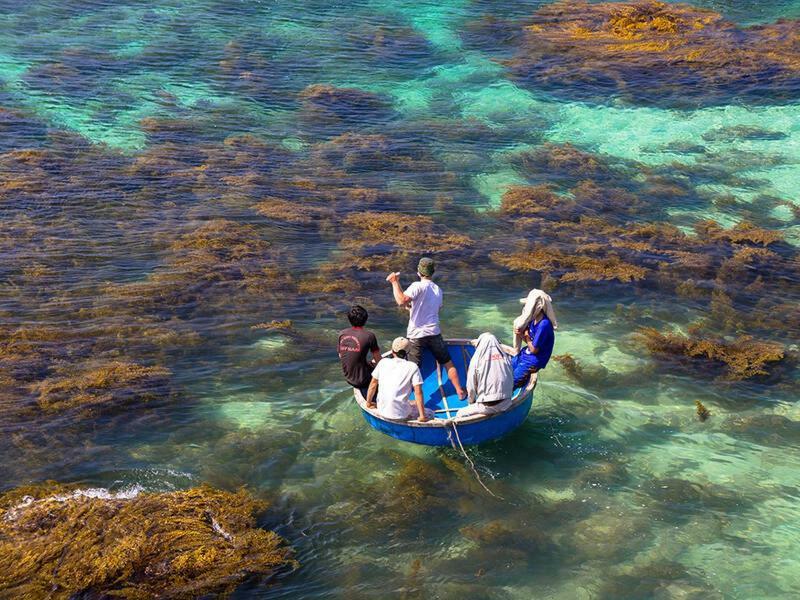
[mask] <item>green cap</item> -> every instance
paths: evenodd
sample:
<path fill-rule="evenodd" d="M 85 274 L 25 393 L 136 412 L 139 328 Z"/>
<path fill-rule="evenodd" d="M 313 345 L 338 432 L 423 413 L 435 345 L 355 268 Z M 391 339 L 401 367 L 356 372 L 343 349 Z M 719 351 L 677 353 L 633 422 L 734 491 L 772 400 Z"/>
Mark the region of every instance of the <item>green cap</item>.
<path fill-rule="evenodd" d="M 417 270 L 420 275 L 427 277 L 431 277 L 435 270 L 435 263 L 430 257 L 424 257 L 420 259 L 418 265 Z"/>

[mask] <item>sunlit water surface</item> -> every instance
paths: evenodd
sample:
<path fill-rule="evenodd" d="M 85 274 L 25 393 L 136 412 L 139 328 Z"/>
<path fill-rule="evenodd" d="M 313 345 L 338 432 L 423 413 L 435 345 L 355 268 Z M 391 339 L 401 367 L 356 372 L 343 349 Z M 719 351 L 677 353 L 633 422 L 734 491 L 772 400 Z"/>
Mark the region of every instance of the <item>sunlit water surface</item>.
<path fill-rule="evenodd" d="M 366 1 L 348 3 L 224 1 L 98 2 L 0 2 L 0 151 L 45 148 L 61 158 L 43 166 L 23 162 L 19 173 L 42 167 L 52 182 L 52 194 L 32 189 L 29 202 L 0 203 L 0 212 L 14 244 L 4 246 L 0 316 L 9 327 L 44 325 L 72 332 L 81 342 L 80 356 L 123 357 L 170 368 L 169 389 L 146 404 L 127 404 L 123 413 L 31 415 L 2 422 L 2 488 L 51 479 L 117 488 L 177 489 L 205 482 L 232 489 L 245 484 L 274 501 L 266 522 L 294 544 L 302 568 L 274 582 L 240 587 L 238 597 L 578 598 L 665 597 L 790 598 L 800 590 L 800 422 L 796 376 L 789 372 L 780 380 L 724 383 L 696 371 L 664 370 L 629 341 L 637 326 L 685 326 L 705 315 L 709 303 L 610 282 L 553 290 L 560 323 L 555 353 L 569 353 L 597 375 L 578 383 L 555 361 L 543 373 L 530 418 L 509 437 L 470 451 L 483 479 L 503 500 L 490 497 L 476 484 L 459 453 L 400 444 L 367 428 L 342 380 L 332 343 L 351 295 L 346 289 L 316 292 L 334 273 L 309 286 L 243 294 L 236 284 L 216 294 L 214 282 L 155 301 L 137 299 L 104 311 L 109 286 L 134 284 L 193 268 L 170 259 L 169 244 L 201 223 L 220 217 L 256 228 L 248 233 L 270 242 L 271 262 L 297 280 L 314 276 L 322 261 L 341 260 L 340 239 L 303 224 L 265 218 L 251 208 L 280 180 L 323 179 L 331 186 L 381 189 L 369 208 L 431 215 L 448 224 L 447 210 L 495 208 L 507 186 L 527 181 L 511 155 L 552 141 L 603 154 L 612 165 L 670 171 L 672 164 L 698 165 L 685 202 L 668 210 L 664 219 L 685 228 L 704 217 L 730 228 L 748 211 L 765 210 L 790 245 L 798 243 L 798 225 L 787 205 L 758 208 L 764 196 L 796 202 L 800 178 L 800 105 L 712 105 L 683 110 L 609 102 L 602 105 L 574 102 L 515 85 L 498 61 L 512 51 L 470 43 L 464 31 L 483 14 L 521 20 L 541 3 Z M 488 330 L 506 337 L 520 297 L 539 280 L 530 275 L 503 275 L 501 286 L 471 277 L 464 263 L 442 261 L 439 279 L 445 290 L 444 331 L 455 338 Z M 405 147 L 415 166 L 317 163 L 320 143 L 348 131 L 388 136 L 388 153 Z M 386 104 L 332 124 L 309 119 L 297 94 L 319 83 L 377 93 Z M 383 346 L 405 326 L 380 272 L 365 272 L 373 326 Z M 702 2 L 742 25 L 800 16 L 800 2 Z M 108 334 L 103 326 L 165 322 L 186 340 L 152 349 L 139 329 Z M 267 144 L 261 164 L 237 164 L 231 136 L 251 134 Z M 275 319 L 291 319 L 304 340 L 251 327 Z M 718 129 L 738 126 L 781 132 L 774 137 L 713 135 Z M 781 416 L 770 424 L 736 427 L 737 417 Z M 482 239 L 461 212 L 457 231 Z M 694 413 L 697 399 L 713 413 L 704 423 Z M 3 398 L 4 406 L 31 399 L 20 391 Z M 227 152 L 199 176 L 214 148 Z M 734 196 L 739 203 L 709 203 L 713 194 Z M 403 489 L 421 480 L 421 500 Z M 288 200 L 303 203 L 295 187 Z"/>

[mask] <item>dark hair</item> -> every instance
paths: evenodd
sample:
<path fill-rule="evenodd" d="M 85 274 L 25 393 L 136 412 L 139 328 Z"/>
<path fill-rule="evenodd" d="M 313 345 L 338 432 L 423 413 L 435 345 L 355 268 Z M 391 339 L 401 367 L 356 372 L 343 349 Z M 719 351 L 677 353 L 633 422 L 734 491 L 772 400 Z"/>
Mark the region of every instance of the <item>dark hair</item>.
<path fill-rule="evenodd" d="M 407 351 L 405 350 L 401 350 L 394 353 L 396 356 L 402 359 L 406 359 L 407 355 Z"/>
<path fill-rule="evenodd" d="M 367 322 L 368 318 L 368 313 L 362 306 L 358 305 L 353 305 L 349 311 L 347 317 L 352 326 L 357 327 L 361 327 Z"/>

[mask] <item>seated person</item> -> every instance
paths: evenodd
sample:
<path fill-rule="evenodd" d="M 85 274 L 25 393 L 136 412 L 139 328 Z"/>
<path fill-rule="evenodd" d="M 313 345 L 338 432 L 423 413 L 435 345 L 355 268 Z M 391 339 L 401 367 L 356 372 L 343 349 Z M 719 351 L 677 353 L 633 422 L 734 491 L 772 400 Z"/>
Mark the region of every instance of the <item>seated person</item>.
<path fill-rule="evenodd" d="M 392 344 L 392 359 L 382 359 L 372 372 L 372 379 L 369 386 L 366 401 L 369 408 L 376 408 L 375 398 L 377 393 L 377 408 L 380 415 L 389 419 L 406 420 L 415 418 L 422 423 L 434 417 L 434 412 L 424 407 L 424 399 L 422 391 L 423 380 L 418 366 L 414 363 L 406 360 L 409 341 L 403 337 L 397 337 Z M 410 397 L 413 387 L 415 402 L 411 402 Z"/>
<path fill-rule="evenodd" d="M 508 352 L 513 349 L 505 347 L 490 333 L 483 333 L 473 342 L 476 347 L 476 351 L 470 361 L 467 374 L 467 389 L 469 406 L 459 409 L 456 414 L 456 418 L 477 415 L 495 414 L 510 407 L 513 390 L 513 376 L 512 359 Z"/>
<path fill-rule="evenodd" d="M 552 353 L 555 337 L 554 328 L 551 320 L 541 311 L 523 331 L 514 332 L 522 336 L 525 346 L 512 360 L 515 389 L 527 385 L 532 375 L 536 378 L 536 373 L 547 365 Z"/>
<path fill-rule="evenodd" d="M 374 367 L 381 359 L 381 352 L 375 334 L 363 328 L 368 319 L 368 312 L 360 305 L 353 305 L 347 314 L 351 327 L 343 330 L 339 333 L 337 349 L 346 381 L 361 392 L 362 397 L 366 398 L 368 386 L 371 380 L 371 374 Z"/>

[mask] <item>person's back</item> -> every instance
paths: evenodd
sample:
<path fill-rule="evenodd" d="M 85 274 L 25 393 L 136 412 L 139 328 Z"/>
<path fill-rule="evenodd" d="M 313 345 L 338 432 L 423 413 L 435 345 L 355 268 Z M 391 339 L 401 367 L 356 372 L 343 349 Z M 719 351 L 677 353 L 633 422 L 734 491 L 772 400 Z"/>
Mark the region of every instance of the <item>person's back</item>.
<path fill-rule="evenodd" d="M 467 382 L 468 395 L 470 402 L 485 403 L 493 403 L 511 398 L 513 391 L 513 370 L 511 356 L 505 353 L 496 337 L 489 333 L 483 333 L 478 339 L 475 353 L 469 363 Z"/>
<path fill-rule="evenodd" d="M 456 418 L 479 415 L 486 415 L 502 412 L 511 406 L 514 379 L 513 374 L 512 359 L 494 335 L 488 332 L 482 334 L 473 343 L 476 347 L 475 352 L 469 363 L 467 378 L 467 386 L 469 405 L 458 410 Z"/>
<path fill-rule="evenodd" d="M 352 327 L 340 331 L 338 338 L 337 349 L 346 381 L 355 388 L 359 389 L 364 397 L 366 397 L 367 388 L 371 380 L 371 376 L 374 366 L 380 359 L 380 351 L 376 336 L 370 331 L 363 328 L 368 318 L 368 314 L 363 307 L 356 305 L 349 310 L 348 317 Z"/>
<path fill-rule="evenodd" d="M 373 372 L 372 376 L 379 381 L 377 396 L 377 402 L 378 412 L 383 416 L 393 419 L 407 419 L 413 415 L 413 407 L 410 401 L 410 397 L 413 390 L 413 385 L 422 385 L 422 379 L 420 371 L 416 364 L 402 358 L 395 357 L 382 360 Z"/>
<path fill-rule="evenodd" d="M 407 337 L 411 340 L 436 335 L 441 333 L 439 322 L 439 311 L 442 305 L 442 292 L 438 285 L 429 279 L 422 279 L 411 284 L 405 291 L 405 295 L 411 298 L 410 313 L 407 329 Z"/>

